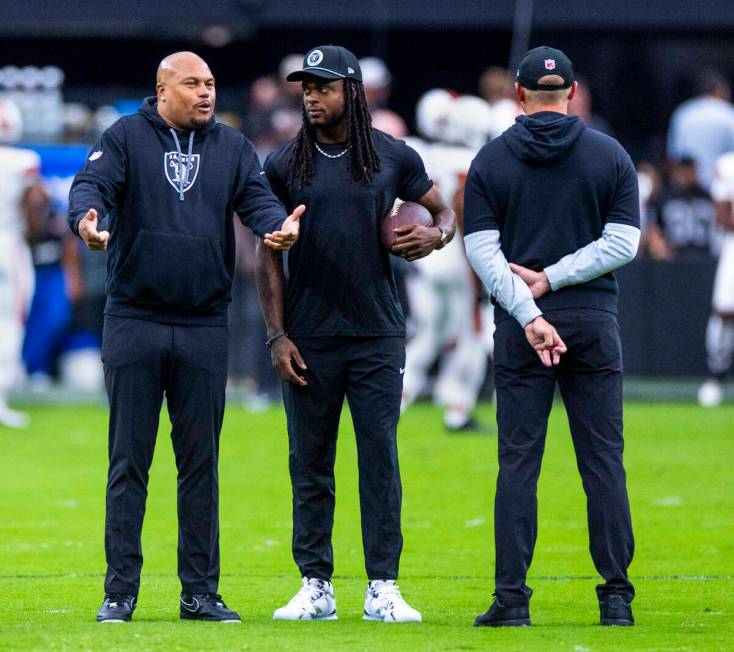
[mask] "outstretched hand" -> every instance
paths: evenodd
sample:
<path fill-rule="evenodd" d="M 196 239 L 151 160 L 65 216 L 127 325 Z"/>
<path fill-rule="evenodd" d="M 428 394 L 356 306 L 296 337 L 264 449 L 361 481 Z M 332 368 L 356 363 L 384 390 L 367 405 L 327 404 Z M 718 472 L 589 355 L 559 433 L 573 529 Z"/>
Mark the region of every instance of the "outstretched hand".
<path fill-rule="evenodd" d="M 549 367 L 554 366 L 559 364 L 561 355 L 567 351 L 567 347 L 558 334 L 555 328 L 541 316 L 539 316 L 525 326 L 525 333 L 529 343 L 538 354 L 544 366 Z"/>
<path fill-rule="evenodd" d="M 110 235 L 108 231 L 98 231 L 98 218 L 97 211 L 91 208 L 80 221 L 78 225 L 78 232 L 80 236 L 90 250 L 106 250 L 108 241 Z"/>
<path fill-rule="evenodd" d="M 299 205 L 286 219 L 283 223 L 281 230 L 266 234 L 263 240 L 264 244 L 276 251 L 284 251 L 290 249 L 296 241 L 299 235 L 299 221 L 306 208 L 305 205 Z"/>
<path fill-rule="evenodd" d="M 531 291 L 533 298 L 537 299 L 551 290 L 550 284 L 544 271 L 537 272 L 528 268 L 513 263 L 509 263 L 510 270 L 521 278 L 528 286 Z"/>

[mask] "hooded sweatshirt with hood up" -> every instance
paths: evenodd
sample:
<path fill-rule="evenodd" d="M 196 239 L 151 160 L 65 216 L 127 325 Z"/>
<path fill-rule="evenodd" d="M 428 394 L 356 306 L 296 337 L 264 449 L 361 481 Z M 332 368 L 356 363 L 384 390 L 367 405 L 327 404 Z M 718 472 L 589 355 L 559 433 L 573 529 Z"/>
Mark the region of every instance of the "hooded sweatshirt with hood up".
<path fill-rule="evenodd" d="M 200 129 L 176 133 L 158 113 L 155 96 L 146 99 L 137 114 L 123 117 L 104 132 L 90 154 L 84 169 L 76 175 L 70 191 L 69 224 L 77 236 L 79 222 L 90 208 L 96 209 L 99 220 L 109 217 L 108 265 L 106 314 L 182 325 L 226 325 L 235 262 L 234 213 L 259 236 L 279 229 L 286 217 L 285 209 L 272 192 L 251 144 L 241 133 L 215 121 L 214 117 Z"/>
<path fill-rule="evenodd" d="M 499 233 L 499 244 L 506 260 L 537 271 L 545 270 L 554 290 L 537 299 L 535 307 L 524 283 L 515 278 L 505 297 L 500 298 L 495 317 L 498 322 L 510 316 L 503 306 L 518 301 L 518 294 L 527 293 L 532 308 L 518 311 L 524 318 L 514 314 L 523 325 L 543 311 L 570 308 L 590 308 L 617 313 L 618 286 L 610 270 L 628 261 L 636 248 L 634 237 L 612 264 L 599 265 L 603 272 L 598 275 L 568 268 L 575 254 L 587 251 L 615 229 L 626 239 L 629 233 L 639 233 L 639 204 L 636 171 L 629 156 L 617 141 L 585 126 L 579 118 L 552 112 L 540 112 L 527 116 L 520 116 L 512 127 L 482 148 L 472 163 L 465 188 L 464 225 L 468 253 L 479 234 L 487 232 Z"/>

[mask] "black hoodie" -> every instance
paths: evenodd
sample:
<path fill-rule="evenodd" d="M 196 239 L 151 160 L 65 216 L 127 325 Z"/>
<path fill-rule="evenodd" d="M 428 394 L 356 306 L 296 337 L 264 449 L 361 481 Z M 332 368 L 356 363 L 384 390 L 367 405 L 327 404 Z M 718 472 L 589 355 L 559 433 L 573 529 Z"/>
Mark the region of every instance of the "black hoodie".
<path fill-rule="evenodd" d="M 157 112 L 155 97 L 147 98 L 137 114 L 123 117 L 102 134 L 83 170 L 75 178 L 70 191 L 69 219 L 72 230 L 78 234 L 78 222 L 90 208 L 96 208 L 99 218 L 109 215 L 107 299 L 105 314 L 169 323 L 197 325 L 225 325 L 236 256 L 232 215 L 236 212 L 244 224 L 261 236 L 280 227 L 287 213 L 272 192 L 251 143 L 240 133 L 211 119 L 202 129 L 184 133 L 175 133 Z"/>
<path fill-rule="evenodd" d="M 628 155 L 617 141 L 585 126 L 579 118 L 552 112 L 540 112 L 517 118 L 516 124 L 482 148 L 472 163 L 465 188 L 464 222 L 466 235 L 485 230 L 500 230 L 502 250 L 508 261 L 539 271 L 601 237 L 605 224 L 611 221 L 639 228 L 638 184 L 635 169 Z M 569 286 L 542 296 L 536 303 L 541 310 L 581 307 L 617 311 L 617 284 L 611 273 L 583 284 Z M 498 306 L 496 318 L 497 322 L 509 315 Z"/>

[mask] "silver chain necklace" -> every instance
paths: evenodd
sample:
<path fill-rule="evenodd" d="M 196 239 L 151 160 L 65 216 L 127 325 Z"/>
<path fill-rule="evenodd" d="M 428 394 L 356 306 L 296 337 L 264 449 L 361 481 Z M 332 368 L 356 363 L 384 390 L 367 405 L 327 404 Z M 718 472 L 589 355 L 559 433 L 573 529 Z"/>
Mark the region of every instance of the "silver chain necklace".
<path fill-rule="evenodd" d="M 315 142 L 315 146 L 319 153 L 328 158 L 333 159 L 337 159 L 345 155 L 350 149 L 351 145 L 348 145 L 343 151 L 338 154 L 330 154 L 321 149 L 318 143 L 319 142 Z"/>

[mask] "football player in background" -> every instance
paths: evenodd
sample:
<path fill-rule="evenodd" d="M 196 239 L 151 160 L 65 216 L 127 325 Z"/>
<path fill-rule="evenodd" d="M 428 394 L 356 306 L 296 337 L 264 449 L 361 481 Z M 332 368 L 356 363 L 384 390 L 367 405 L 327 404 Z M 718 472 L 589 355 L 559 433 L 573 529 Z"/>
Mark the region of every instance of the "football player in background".
<path fill-rule="evenodd" d="M 466 258 L 461 238 L 457 238 L 428 259 L 416 260 L 411 267 L 413 273 L 407 275 L 406 284 L 415 334 L 406 347 L 406 368 L 404 382 L 402 409 L 407 408 L 425 388 L 431 366 L 440 358 L 438 373 L 433 392 L 434 400 L 444 408 L 444 424 L 449 432 L 488 431 L 472 416 L 486 373 L 487 357 L 491 352 L 492 340 L 485 327 L 492 328 L 492 315 L 480 310 L 479 286 Z M 445 202 L 454 208 L 460 230 L 463 205 L 463 186 L 472 160 L 480 147 L 498 133 L 491 109 L 484 100 L 473 96 L 456 97 L 447 91 L 435 89 L 424 94 L 417 105 L 416 118 L 418 130 L 423 138 L 407 138 L 408 144 L 418 151 Z"/>
<path fill-rule="evenodd" d="M 37 184 L 41 158 L 34 152 L 12 146 L 22 136 L 22 117 L 16 105 L 0 98 L 0 333 L 0 425 L 15 428 L 25 428 L 29 422 L 27 415 L 9 408 L 7 404 L 8 395 L 20 371 L 20 362 L 25 323 L 30 307 L 34 286 L 33 267 L 29 248 L 26 242 L 26 218 L 23 208 L 23 200 L 27 190 Z"/>
<path fill-rule="evenodd" d="M 732 364 L 734 353 L 734 151 L 720 157 L 716 162 L 714 180 L 711 189 L 712 197 L 716 203 L 717 218 L 724 230 L 712 299 L 712 310 L 706 330 L 706 349 L 710 378 L 705 381 L 698 391 L 698 401 L 702 406 L 712 407 L 721 403 L 724 397 L 723 381 Z"/>

